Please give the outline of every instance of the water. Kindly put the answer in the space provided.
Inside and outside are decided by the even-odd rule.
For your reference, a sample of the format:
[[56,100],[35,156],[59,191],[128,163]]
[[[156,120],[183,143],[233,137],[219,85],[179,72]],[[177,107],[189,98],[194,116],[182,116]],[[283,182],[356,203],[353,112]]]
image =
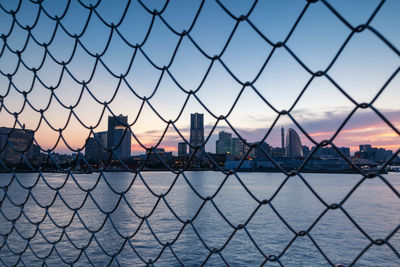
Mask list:
[[[60,266],[78,259],[76,266],[91,264],[98,266],[111,265],[141,266],[145,265],[137,255],[146,261],[157,259],[155,266],[180,266],[173,252],[185,266],[200,266],[211,253],[206,249],[223,248],[221,254],[211,254],[207,262],[210,266],[225,265],[224,260],[234,266],[260,265],[265,260],[244,229],[235,232],[231,225],[246,224],[247,231],[264,254],[277,256],[286,251],[280,259],[284,266],[326,266],[330,263],[325,259],[307,236],[297,238],[291,243],[295,235],[279,218],[269,205],[262,205],[257,210],[258,204],[234,176],[229,176],[212,201],[224,216],[225,220],[210,201],[206,202],[198,213],[203,201],[193,190],[205,197],[214,195],[225,178],[223,174],[216,172],[184,172],[193,189],[180,175],[170,190],[176,176],[168,172],[143,172],[142,178],[154,193],[150,192],[139,176],[128,173],[105,173],[106,178],[112,189],[99,174],[74,175],[76,182],[70,177],[66,181],[66,174],[45,174],[45,179],[51,187],[57,188],[65,184],[58,195],[45,184],[42,178],[35,184],[39,174],[17,174],[21,185],[14,179],[7,189],[8,199],[3,190],[12,178],[12,174],[0,174],[0,199],[2,199],[0,219],[0,265],[15,265],[19,258],[10,251],[19,252],[24,251],[19,264],[40,265],[44,262],[36,257],[46,257],[46,263],[51,266]],[[400,200],[379,178],[366,180],[342,206],[359,226],[373,239],[385,239],[400,223]],[[310,231],[310,235],[334,264],[349,265],[371,243],[339,208],[327,212]],[[294,231],[308,230],[326,208],[298,177],[290,178],[270,203]],[[339,203],[363,177],[355,174],[304,174],[305,179],[327,204]],[[270,199],[285,179],[282,173],[238,173],[239,177],[257,200]],[[357,262],[356,266],[400,266],[400,260],[387,244],[380,246],[372,245]],[[400,173],[383,176],[400,192]],[[396,233],[388,240],[394,249],[400,251],[400,233]],[[152,194],[166,194],[165,200],[174,211],[175,216],[163,201]],[[131,208],[140,216],[148,216],[148,224],[137,217]],[[192,225],[181,223],[175,215],[183,221],[194,218]],[[23,207],[24,214],[20,216],[20,208],[13,206],[25,203]],[[173,244],[164,250],[159,242]],[[54,203],[48,209],[48,214],[35,201],[44,207]],[[113,191],[125,193],[126,201]],[[277,262],[267,262],[267,266],[278,266]],[[107,216],[99,210],[98,206],[106,213],[112,211],[111,215]],[[77,213],[69,209],[63,201],[73,209],[80,209]],[[14,227],[4,216],[11,220],[16,219]],[[20,186],[28,187],[35,185],[31,191]],[[26,219],[36,223],[42,221],[37,227]],[[89,195],[83,190],[93,189]],[[158,237],[157,242],[151,231]],[[118,253],[116,257],[108,257]]]

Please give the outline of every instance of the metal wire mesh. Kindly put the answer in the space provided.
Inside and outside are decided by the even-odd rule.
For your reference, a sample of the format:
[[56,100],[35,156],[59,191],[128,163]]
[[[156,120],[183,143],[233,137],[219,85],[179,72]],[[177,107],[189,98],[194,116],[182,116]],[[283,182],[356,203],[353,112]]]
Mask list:
[[[171,1],[166,1],[160,10],[151,10],[142,0],[128,1],[118,23],[108,23],[97,10],[101,2],[87,4],[81,0],[74,2],[90,12],[80,34],[71,33],[63,23],[64,17],[70,12],[71,0],[68,3],[60,16],[52,15],[43,5],[44,1],[29,0],[37,9],[32,25],[22,25],[19,19],[19,12],[24,1],[20,0],[15,9],[8,9],[0,3],[3,14],[12,18],[12,25],[8,32],[2,32],[0,61],[6,52],[18,56],[18,63],[14,71],[8,73],[0,70],[0,74],[8,80],[8,88],[0,98],[0,111],[15,116],[14,130],[4,134],[8,136],[21,130],[32,134],[30,145],[20,150],[9,139],[0,151],[11,150],[21,155],[21,164],[38,173],[34,183],[28,186],[16,170],[0,158],[0,167],[12,177],[7,184],[1,186],[0,214],[13,225],[8,233],[1,232],[0,251],[8,250],[18,258],[14,264],[30,265],[23,258],[29,250],[45,265],[48,258],[56,253],[64,264],[76,264],[82,257],[95,266],[94,260],[86,253],[87,247],[94,241],[109,258],[108,264],[120,264],[118,257],[125,247],[129,247],[144,265],[155,265],[162,255],[170,251],[177,264],[184,264],[173,248],[185,228],[192,228],[208,253],[201,263],[205,264],[215,254],[228,264],[230,259],[223,256],[224,250],[238,232],[245,232],[263,260],[262,265],[272,261],[282,265],[281,259],[298,238],[308,238],[330,266],[337,264],[331,260],[312,234],[312,230],[330,210],[339,209],[368,241],[368,245],[358,253],[350,265],[355,264],[371,247],[386,245],[400,260],[400,254],[391,243],[391,239],[399,230],[400,224],[386,236],[375,239],[369,235],[344,207],[345,202],[368,179],[380,179],[399,198],[399,192],[379,171],[366,173],[356,165],[336,146],[334,141],[357,110],[370,109],[400,137],[400,130],[373,105],[398,73],[400,66],[393,72],[370,102],[360,103],[353,98],[330,76],[329,71],[355,36],[368,32],[391,49],[393,57],[400,57],[399,49],[370,24],[380,11],[386,1],[381,1],[363,24],[354,26],[326,0],[319,1],[339,21],[349,30],[349,34],[324,70],[314,71],[288,46],[288,42],[310,7],[318,1],[303,1],[305,6],[298,15],[287,36],[276,44],[252,22],[250,16],[258,7],[258,0],[254,1],[247,13],[237,17],[220,0],[215,0],[216,5],[233,19],[236,23],[218,55],[208,55],[190,34],[203,10],[205,0],[201,1],[189,27],[182,31],[176,29],[162,16]],[[160,145],[169,127],[173,128],[180,137],[193,151],[189,161],[179,170],[173,168],[155,153],[159,160],[176,177],[163,193],[155,192],[142,174],[151,153],[147,157],[143,165],[133,169],[115,152],[117,148],[104,147],[94,133],[105,113],[109,112],[125,129],[123,135],[129,135],[143,148],[151,152]],[[320,77],[324,77],[346,98],[354,104],[354,108],[346,117],[329,140],[318,142],[305,130],[292,114],[295,107],[312,82]],[[220,121],[225,122],[249,149],[236,168],[228,171],[220,167],[208,153],[203,154],[225,176],[214,194],[205,196],[195,188],[185,174],[199,153],[203,150]],[[310,184],[302,171],[317,150],[330,144],[362,177],[339,203],[327,203]],[[254,84],[279,49],[286,51],[311,77],[288,110],[278,110]],[[241,81],[227,65],[222,58],[240,24],[246,24],[263,39],[271,51],[253,80]],[[260,144],[267,139],[281,117],[288,117],[315,147],[298,169],[289,171],[281,167]],[[298,176],[311,193],[323,204],[324,209],[307,229],[297,232],[274,206],[274,200],[293,176]],[[229,118],[244,90],[252,90],[275,114],[275,120],[260,142],[252,144],[247,142],[234,127]],[[286,176],[270,198],[260,199],[248,188],[238,172],[247,155],[257,148]],[[114,91],[114,96],[122,84],[126,85],[134,96],[143,102],[132,124],[120,120],[110,107],[115,98],[107,102],[101,102],[89,86],[97,67],[102,65],[118,84]],[[228,114],[223,115],[214,114],[198,95],[215,61],[219,62],[227,73],[242,87]],[[262,206],[268,206],[294,236],[279,254],[271,255],[262,249],[251,234],[247,227]],[[209,63],[209,67],[196,90],[183,87],[171,71],[176,54],[181,48],[182,40],[189,40]],[[238,225],[234,225],[214,201],[228,179],[236,179],[257,204],[248,218]],[[195,99],[216,122],[202,145],[193,146],[176,124],[190,99]],[[64,182],[58,186],[54,186],[48,181],[42,168],[29,161],[26,154],[30,146],[37,145],[34,135],[45,124],[60,135],[53,148],[40,150],[47,155],[46,164],[50,164],[65,175]],[[231,229],[231,233],[221,247],[213,248],[208,245],[193,223],[206,204],[210,202]],[[74,149],[62,135],[73,117],[90,132],[96,143],[101,146],[107,158],[103,167],[97,167],[90,164],[82,153],[85,147]],[[157,65],[142,48],[146,44],[156,21],[165,25],[169,32],[177,36],[179,40],[172,53],[168,64],[164,66]],[[166,119],[150,101],[157,94],[160,82],[165,77],[169,77],[187,97],[178,116],[173,120]],[[126,78],[135,63],[135,57],[140,52],[152,67],[162,72],[150,97],[140,95]],[[203,202],[192,218],[181,218],[166,199],[178,180],[184,180]],[[146,147],[131,129],[141,115],[146,104],[165,124],[166,128],[159,141],[152,147]],[[139,43],[130,43],[119,29],[134,1],[138,7],[151,15],[151,22],[144,39]],[[180,230],[174,239],[167,242],[160,241],[149,220],[160,203],[164,203],[173,215]],[[133,52],[126,73],[114,73],[102,59],[114,35],[119,37]],[[105,49],[100,53],[94,53],[80,41],[84,38],[89,22],[96,18],[110,30]],[[149,214],[141,215],[129,201],[125,195],[133,186],[135,179],[140,180],[156,200]],[[155,258],[145,258],[137,251],[133,240],[142,225],[147,225],[161,250]],[[123,201],[140,221],[138,228],[130,235],[121,234],[111,216]],[[95,61],[90,80],[80,81],[68,68],[79,47]],[[103,108],[98,123],[91,125],[83,123],[75,111],[79,106],[83,93],[87,94]],[[104,171],[116,162],[124,170],[133,174],[134,178],[127,189],[122,191],[115,190]],[[122,245],[113,253],[108,252],[95,236],[108,221],[121,237]],[[75,41],[69,60],[60,61],[50,48],[57,32],[63,32]],[[69,106],[60,100],[57,89],[67,76],[83,88],[75,105]],[[100,182],[105,182],[118,199],[117,204],[110,209],[104,209],[91,194]],[[95,208],[106,216],[98,229],[91,228],[80,216],[80,210],[87,201],[93,201]],[[57,101],[69,115],[64,128],[56,129],[45,116],[51,101]],[[50,86],[38,75],[47,57],[63,68],[56,86]],[[46,109],[37,109],[28,98],[35,83],[39,83],[52,94]],[[63,197],[62,189],[71,181],[87,194],[80,206],[72,207]],[[49,42],[43,44],[35,37],[34,30],[42,16],[56,24]],[[82,186],[73,171],[81,163],[92,171],[99,172],[98,178],[90,189]],[[90,239],[86,245],[77,245],[67,233],[74,217],[78,218]],[[22,59],[28,45],[33,42],[45,51],[40,67],[32,67]],[[60,142],[64,142],[69,149],[76,154],[72,166],[64,165],[55,160],[52,153]],[[61,225],[48,211],[59,200],[72,211],[73,216]],[[32,132],[27,131],[18,116],[28,107],[40,116],[40,122]],[[27,91],[21,90],[15,81],[18,68],[26,68],[33,77],[31,88]],[[77,257],[70,260],[58,252],[57,245],[61,244],[63,235],[79,253]],[[16,91],[24,98],[22,107],[19,112],[14,112],[4,103],[11,91]],[[58,240],[49,240],[39,227],[49,219],[57,230],[61,230],[62,234]],[[20,50],[13,49],[8,38],[18,27],[27,35]],[[36,253],[30,245],[30,241],[37,235],[42,236],[50,246],[45,254]],[[55,196],[44,205],[33,192],[42,182]],[[46,211],[34,221],[25,209],[27,201],[34,201],[36,205]],[[9,189],[16,184],[28,191],[26,197],[19,203],[13,200]],[[14,250],[10,236],[13,231],[27,243],[23,250]],[[20,219],[35,229],[33,235],[26,236],[16,222]],[[6,200],[19,210],[17,217],[10,217],[4,204]],[[382,169],[400,153],[399,149],[381,168]],[[0,257],[1,264],[8,265],[4,258]]]

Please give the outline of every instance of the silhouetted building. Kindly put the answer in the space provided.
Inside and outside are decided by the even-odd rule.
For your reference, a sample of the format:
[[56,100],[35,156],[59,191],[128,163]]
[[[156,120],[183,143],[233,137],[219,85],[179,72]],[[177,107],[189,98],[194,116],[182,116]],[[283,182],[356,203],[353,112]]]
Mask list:
[[289,128],[286,135],[286,156],[289,158],[298,158],[303,157],[302,145],[300,139],[299,135],[297,133],[294,129]]
[[96,147],[97,145],[95,139],[92,137],[88,137],[90,138],[87,138],[85,146],[85,156],[87,160],[94,160],[95,158],[98,154],[96,152]]
[[89,160],[96,160],[105,159],[108,155],[108,154],[104,148],[107,148],[107,133],[108,132],[104,131],[102,132],[94,133],[94,137],[91,137],[87,139],[85,149],[85,157]]
[[212,161],[210,161],[210,167],[217,167],[213,165],[221,166],[220,167],[224,166],[224,164],[226,160],[226,154],[216,154],[208,153],[208,154],[212,159]]
[[[350,158],[350,148],[348,147],[338,147],[338,150],[347,157]],[[337,151],[336,152],[339,156],[339,153]]]
[[187,143],[185,142],[179,142],[178,145],[178,156],[180,157],[184,157],[188,155],[187,148]]
[[[340,158],[342,157],[340,153],[337,151],[339,151],[343,154],[348,158],[350,158],[350,148],[346,147],[338,147],[337,150],[335,148],[331,147],[321,147],[313,154],[313,158]],[[314,150],[316,147],[311,148]]]
[[53,152],[49,155],[51,155],[52,161],[57,162],[55,163],[63,165],[70,164],[76,160],[76,154],[73,153],[72,155],[61,154]]
[[109,148],[113,148],[114,152],[122,159],[130,157],[131,151],[131,134],[128,127],[128,116],[119,115],[118,117],[110,116],[108,118],[108,123],[107,146]]
[[[193,146],[199,146],[203,144],[204,142],[204,114],[194,113],[195,114],[191,114],[190,135],[190,145]],[[199,158],[203,158],[204,152],[205,151],[204,147],[203,147],[198,150],[201,150],[195,154]],[[189,150],[190,152],[190,156],[194,151],[194,150],[191,146]]]
[[232,135],[233,134],[222,131],[220,132],[219,133],[219,138],[216,142],[216,154],[231,154],[232,146]]
[[271,156],[274,158],[280,158],[284,157],[284,147],[283,149],[279,147],[274,147],[276,148],[272,148],[271,151]]
[[259,146],[256,147],[255,152],[255,159],[258,161],[264,160],[269,160],[266,154],[271,155],[271,148],[266,142],[262,142]]
[[310,154],[310,148],[307,146],[303,145],[302,148],[303,156],[306,157]]
[[172,159],[172,152],[165,152],[165,149],[163,148],[155,148],[153,149],[147,149],[146,152],[147,157],[148,155],[147,165],[150,166],[154,166],[154,164],[159,165],[159,167],[164,167],[166,166],[162,163]]
[[245,155],[247,151],[246,152],[246,147],[245,142],[246,140],[243,141],[239,138],[232,138],[232,154],[236,159],[240,159]]
[[362,144],[358,146],[360,147],[359,148],[360,152],[369,152],[367,151],[371,150],[372,146],[369,144]]
[[284,135],[284,129],[282,125],[281,132],[281,148],[283,152],[285,150]]
[[33,161],[33,143],[34,133],[32,130],[22,129],[17,129],[2,127],[0,127],[0,158],[4,161],[13,164],[23,163],[22,154],[29,161]]
[[[94,133],[94,135],[101,145],[102,146],[106,148],[107,148],[108,136],[108,132],[106,131],[102,131],[104,132],[100,132]],[[100,152],[103,153],[107,152],[106,151],[105,149],[101,148]]]
[[131,153],[131,138],[130,131],[124,126],[116,126],[114,129],[114,138],[113,143],[115,147],[116,145],[115,153],[122,159],[124,159],[130,157]]
[[375,153],[375,161],[379,163],[383,163],[385,162],[392,157],[393,153],[393,151],[391,150],[387,150],[383,148],[376,148]]
[[360,150],[355,153],[356,158],[368,160],[381,164],[385,162],[392,157],[393,153],[393,151],[391,150],[387,150],[383,148],[379,148],[373,147],[370,145],[360,145]]
[[[44,162],[45,158],[45,154],[41,152],[40,146],[33,144],[33,160],[35,163],[39,163],[40,164]],[[1,150],[1,145],[0,148]]]

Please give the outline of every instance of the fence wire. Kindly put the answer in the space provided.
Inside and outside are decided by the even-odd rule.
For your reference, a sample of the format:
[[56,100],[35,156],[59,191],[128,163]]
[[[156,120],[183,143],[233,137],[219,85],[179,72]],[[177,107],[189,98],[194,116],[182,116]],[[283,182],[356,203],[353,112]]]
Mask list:
[[[281,260],[297,239],[308,238],[323,257],[328,265],[338,265],[318,243],[312,231],[330,210],[340,210],[363,236],[368,243],[349,264],[354,265],[371,247],[384,245],[400,259],[400,254],[390,239],[399,231],[400,224],[386,236],[375,239],[360,225],[344,207],[345,203],[367,179],[379,179],[399,198],[399,191],[380,173],[399,153],[399,149],[376,171],[367,173],[346,156],[335,144],[335,139],[357,111],[363,109],[372,111],[400,137],[400,131],[374,104],[398,73],[400,66],[393,72],[370,102],[359,103],[330,75],[329,71],[355,36],[368,32],[390,49],[394,57],[400,58],[400,50],[371,24],[386,2],[381,0],[364,24],[354,25],[326,0],[314,0],[304,1],[304,7],[299,14],[286,37],[275,43],[251,20],[251,15],[259,6],[258,0],[254,1],[246,13],[237,16],[219,0],[211,0],[233,20],[235,24],[220,52],[215,55],[208,54],[192,36],[192,32],[204,8],[205,0],[201,1],[189,27],[182,31],[173,27],[163,15],[171,2],[166,1],[159,10],[151,10],[143,0],[128,0],[118,23],[110,23],[97,11],[101,1],[89,5],[82,0],[68,0],[62,15],[56,16],[46,9],[43,0],[29,0],[30,4],[37,7],[35,18],[30,25],[25,25],[20,21],[22,5],[28,1],[19,0],[15,8],[9,9],[1,2],[0,7],[4,15],[12,18],[11,28],[1,36],[0,62],[8,52],[19,57],[14,71],[6,72],[0,69],[0,75],[8,81],[8,86],[0,99],[0,112],[8,113],[15,118],[12,130],[4,134],[8,136],[23,131],[30,134],[32,139],[29,145],[21,149],[8,139],[0,151],[12,150],[20,155],[22,163],[31,171],[37,173],[34,183],[27,185],[18,170],[0,157],[2,171],[11,174],[8,183],[1,185],[0,213],[4,219],[13,225],[8,232],[1,232],[0,251],[15,255],[15,261],[11,263],[2,254],[0,261],[3,265],[31,265],[23,256],[30,253],[44,265],[48,264],[47,260],[55,255],[65,264],[74,265],[83,259],[94,266],[96,261],[86,252],[90,245],[95,242],[109,261],[103,264],[121,264],[119,257],[127,246],[131,249],[131,253],[137,256],[144,265],[154,265],[166,252],[176,259],[176,264],[185,265],[173,248],[186,228],[192,228],[208,254],[201,262],[205,265],[212,256],[218,256],[226,265],[233,264],[223,252],[239,231],[245,234],[263,259],[262,265],[271,262],[283,265]],[[144,149],[151,152],[158,148],[167,133],[168,128],[172,127],[184,142],[195,151],[181,169],[173,168],[155,152],[157,159],[176,177],[163,193],[158,193],[153,190],[142,173],[152,153],[148,153],[143,165],[132,169],[116,152],[117,147],[105,147],[95,134],[100,122],[108,111],[125,129],[123,135],[128,135]],[[319,2],[349,30],[349,34],[325,69],[315,72],[289,47],[288,43],[299,24],[312,5]],[[312,82],[320,77],[324,77],[346,98],[355,105],[329,140],[317,142],[293,116],[293,110]],[[225,122],[249,149],[236,168],[228,171],[219,166],[209,154],[204,155],[224,177],[214,194],[204,195],[195,187],[185,173],[196,160],[196,155],[202,151],[220,122]],[[339,203],[326,202],[311,185],[302,171],[317,150],[330,145],[362,177]],[[285,50],[311,77],[288,110],[280,110],[254,85],[278,50]],[[253,80],[244,81],[235,75],[222,58],[240,24],[247,24],[271,49]],[[288,117],[315,147],[298,168],[290,171],[281,167],[261,145],[270,135],[278,120],[283,117]],[[274,205],[274,200],[293,176],[297,176],[325,208],[309,227],[297,232]],[[249,143],[231,123],[230,116],[245,89],[252,91],[275,112],[275,120],[258,143]],[[257,148],[286,176],[271,197],[264,199],[258,198],[240,177],[238,171],[248,155]],[[211,68],[217,61],[224,69],[242,88],[226,116],[213,113],[199,96]],[[271,254],[262,248],[248,229],[249,224],[262,206],[267,206],[294,236],[279,254]],[[209,63],[209,67],[195,90],[183,86],[171,71],[175,58],[183,40],[188,40]],[[233,224],[214,201],[228,179],[237,180],[257,205],[248,218],[238,225]],[[192,145],[176,124],[190,99],[197,101],[216,122],[202,144]],[[231,233],[222,246],[214,248],[209,246],[194,223],[206,204],[210,203],[231,229]],[[85,146],[78,149],[73,148],[64,137],[65,130],[72,119],[76,119],[82,126],[89,130],[91,135],[107,156],[102,167],[90,164],[83,154]],[[168,64],[164,66],[157,65],[142,47],[148,42],[156,22],[162,23],[178,40]],[[159,84],[164,77],[169,77],[187,97],[175,120],[166,119],[150,101],[159,93]],[[142,54],[147,62],[155,69],[161,71],[158,81],[150,96],[142,96],[126,78],[133,67],[138,53]],[[178,180],[183,180],[200,199],[202,203],[192,218],[181,218],[166,199]],[[165,130],[155,146],[147,147],[131,128],[142,115],[145,105],[149,106],[154,114],[164,122]],[[121,33],[120,27],[133,3],[151,16],[151,22],[141,43],[132,43]],[[110,107],[121,85],[126,85],[134,96],[142,102],[134,121],[130,123],[121,120]],[[168,242],[162,242],[149,220],[161,202],[165,204],[175,219],[180,228],[176,237]],[[133,51],[126,73],[114,73],[103,59],[115,34]],[[98,66],[103,66],[118,84],[110,101],[101,102],[89,85]],[[101,53],[95,53],[82,42],[90,22],[95,19],[99,21],[109,29],[107,45]],[[148,214],[141,215],[126,197],[127,192],[134,187],[134,180],[140,180],[156,201]],[[147,258],[140,254],[133,240],[144,224],[149,228],[160,249],[156,257]],[[92,99],[103,107],[97,123],[88,126],[78,116],[76,110],[79,106],[84,93],[88,93]],[[140,222],[132,234],[126,235],[119,231],[118,226],[111,216],[123,202]],[[69,65],[76,56],[79,48],[96,61],[89,79],[82,81],[72,73]],[[69,31],[62,20],[72,11],[72,1],[89,12],[81,32],[77,34]],[[132,173],[134,178],[126,190],[118,191],[111,184],[106,171],[109,166],[114,166],[116,161],[123,170]],[[74,40],[72,52],[67,61],[60,61],[50,49],[58,32],[62,32]],[[82,88],[76,104],[70,106],[62,102],[57,90],[65,77],[72,78],[73,82]],[[96,237],[106,224],[110,223],[121,239],[121,246],[111,254]],[[98,184],[104,182],[117,198],[116,206],[106,210],[92,195]],[[99,228],[95,229],[82,219],[80,211],[89,200],[105,216]],[[63,68],[55,86],[48,85],[38,73],[44,65],[47,57]],[[45,117],[52,101],[58,102],[68,114],[68,119],[64,127],[58,129]],[[46,125],[59,134],[53,148],[43,149],[36,140],[35,133]],[[45,108],[39,109],[27,98],[37,83],[49,90],[51,96]],[[33,32],[43,17],[56,23],[49,42],[41,43]],[[86,195],[80,206],[74,207],[64,198],[62,191],[71,181]],[[44,54],[39,67],[32,67],[22,58],[31,42],[44,49]],[[100,173],[91,188],[81,185],[74,172],[79,164],[83,164],[91,171]],[[77,244],[67,231],[77,217],[87,234],[88,242],[84,245]],[[62,141],[75,156],[73,164],[68,166],[57,161],[53,152]],[[18,116],[28,108],[41,116],[36,128],[31,131],[26,129]],[[60,200],[73,214],[63,224],[48,211]],[[49,164],[65,175],[62,185],[55,186],[47,179],[42,167]],[[38,145],[41,152],[47,154],[46,162],[38,166],[27,160],[28,147]],[[16,74],[21,67],[27,69],[33,77],[29,90],[23,90],[18,85]],[[22,108],[17,112],[5,104],[13,90],[24,98]],[[49,239],[39,226],[50,220],[54,228],[62,232],[57,240]],[[19,50],[13,49],[9,39],[13,32],[21,30],[27,35]],[[42,183],[54,196],[44,205],[33,192]],[[40,235],[49,246],[46,253],[38,253],[31,245],[31,240]],[[61,254],[58,248],[65,240],[79,252],[74,259]],[[44,210],[44,214],[35,216],[37,220],[32,219],[25,208],[30,200]],[[27,190],[27,196],[20,202],[15,201],[10,190],[15,184]],[[25,246],[19,250],[14,249],[12,233],[25,241]],[[7,214],[6,200],[19,210],[16,218]],[[29,224],[35,232],[28,237],[23,231]],[[19,225],[18,220],[24,221],[25,226]]]

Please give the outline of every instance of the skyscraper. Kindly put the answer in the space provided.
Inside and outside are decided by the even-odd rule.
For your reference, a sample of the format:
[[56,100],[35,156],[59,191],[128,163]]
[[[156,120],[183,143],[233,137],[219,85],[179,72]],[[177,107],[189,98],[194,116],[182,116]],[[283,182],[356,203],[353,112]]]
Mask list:
[[367,152],[372,149],[372,146],[369,144],[363,144],[359,145],[359,148],[360,152]]
[[216,142],[216,154],[231,154],[232,150],[232,135],[233,134],[222,131],[220,132],[219,133],[219,138]]
[[[107,132],[106,131],[102,132],[94,133],[94,137],[91,137],[87,140],[85,148],[85,155],[87,159],[94,160],[105,159],[108,155],[103,147],[107,147]],[[96,138],[97,140],[94,139]]]
[[127,128],[128,122],[128,116],[119,115],[118,117],[110,116],[108,118],[108,123],[107,146],[109,148],[113,148],[115,153],[121,158],[126,158],[130,156],[131,150],[131,135],[129,129]]
[[268,160],[268,158],[266,154],[265,154],[266,152],[269,156],[271,153],[271,148],[268,143],[264,142],[262,142],[255,150],[255,156],[256,160]]
[[243,142],[240,138],[232,138],[232,154],[236,159],[240,159],[245,155],[246,151],[246,147],[245,143],[246,141],[244,138]]
[[295,130],[290,128],[289,128],[286,135],[286,156],[290,158],[298,158],[303,157],[303,154],[301,141],[299,136]]
[[14,164],[23,163],[22,153],[28,161],[33,160],[33,145],[34,131],[25,129],[17,129],[2,127],[0,127],[0,158],[5,161]]
[[181,157],[187,156],[187,146],[186,142],[179,142],[178,145],[178,156]]
[[[191,114],[190,135],[190,142],[191,146],[197,146],[203,144],[204,142],[204,114],[194,113],[195,114]],[[198,151],[197,155],[201,157],[202,157],[202,153],[204,153],[204,147],[200,149],[200,154]],[[194,151],[195,150],[191,147],[190,146],[189,150],[191,155]]]

